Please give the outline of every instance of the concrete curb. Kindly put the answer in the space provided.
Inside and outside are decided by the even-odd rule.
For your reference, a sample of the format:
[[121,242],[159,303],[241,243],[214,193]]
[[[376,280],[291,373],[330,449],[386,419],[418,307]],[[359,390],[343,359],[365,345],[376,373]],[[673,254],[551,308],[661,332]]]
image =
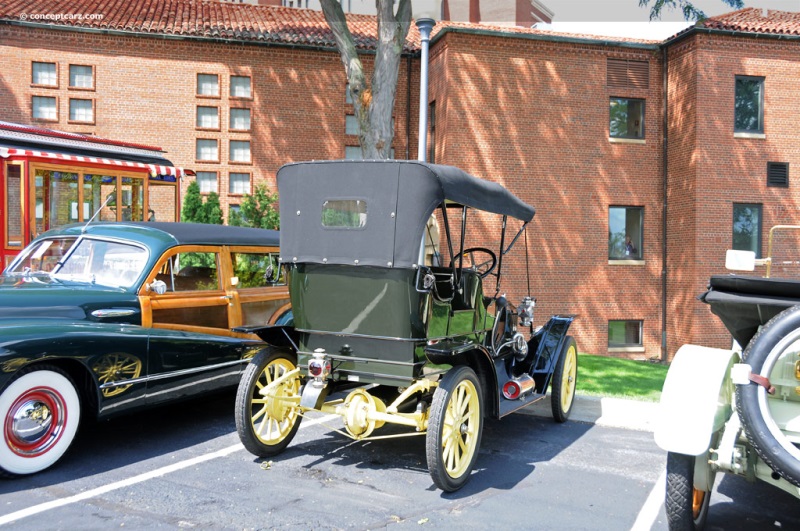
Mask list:
[[[573,410],[570,416],[570,421],[591,423],[596,425],[652,432],[659,412],[659,404],[654,402],[645,402],[615,398],[576,395]],[[528,414],[544,417],[552,417],[550,395],[519,411]]]

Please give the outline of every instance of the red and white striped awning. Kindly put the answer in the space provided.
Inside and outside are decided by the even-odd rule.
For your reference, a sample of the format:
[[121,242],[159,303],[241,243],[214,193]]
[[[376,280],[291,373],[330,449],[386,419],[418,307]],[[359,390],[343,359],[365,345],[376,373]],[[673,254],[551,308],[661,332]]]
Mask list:
[[83,156],[60,153],[12,148],[8,148],[0,146],[0,158],[7,158],[10,156],[26,156],[75,162],[100,164],[125,168],[147,169],[151,176],[163,175],[174,176],[180,178],[186,175],[195,176],[194,171],[178,167],[143,163],[96,157]]

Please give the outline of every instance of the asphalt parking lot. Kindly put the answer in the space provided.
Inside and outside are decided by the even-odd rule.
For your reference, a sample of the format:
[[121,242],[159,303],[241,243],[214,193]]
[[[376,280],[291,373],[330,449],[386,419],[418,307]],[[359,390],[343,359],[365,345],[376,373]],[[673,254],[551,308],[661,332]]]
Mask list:
[[[601,407],[601,414],[592,423],[576,420],[557,425],[546,415],[515,414],[498,421],[487,421],[476,470],[463,490],[449,495],[435,489],[427,472],[423,437],[351,442],[334,431],[340,421],[306,421],[288,451],[271,460],[258,459],[240,447],[232,416],[233,394],[227,393],[104,422],[83,432],[61,464],[41,474],[0,483],[0,526],[19,529],[385,529],[389,528],[474,529],[521,527],[528,529],[667,529],[662,505],[664,453],[654,444],[649,431],[610,427],[612,407],[602,401],[582,400],[575,417]],[[709,529],[760,529],[780,523],[782,529],[800,528],[800,510],[794,498],[770,488],[749,485],[738,478],[722,478],[714,495]]]

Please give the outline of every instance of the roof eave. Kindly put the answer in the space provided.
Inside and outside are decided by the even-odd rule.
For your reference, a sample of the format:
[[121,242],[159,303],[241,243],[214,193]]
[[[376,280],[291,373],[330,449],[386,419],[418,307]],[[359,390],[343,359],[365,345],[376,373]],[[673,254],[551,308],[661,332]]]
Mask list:
[[[305,43],[291,43],[267,40],[252,40],[194,35],[180,35],[156,32],[151,33],[138,31],[61,25],[48,24],[26,21],[6,20],[0,19],[0,25],[6,25],[40,29],[127,37],[150,38],[168,40],[184,41],[207,42],[227,44],[283,47],[283,48],[302,49],[338,53],[338,49],[334,46],[328,46]],[[374,55],[377,51],[373,49],[357,48],[358,54]],[[400,57],[416,57],[420,55],[418,51],[413,52],[403,51]]]
[[747,31],[699,27],[695,26],[687,29],[664,41],[660,46],[667,47],[693,35],[700,34],[728,36],[748,37],[753,38],[781,40],[796,41],[800,41],[800,35],[791,35],[775,33],[753,32]]

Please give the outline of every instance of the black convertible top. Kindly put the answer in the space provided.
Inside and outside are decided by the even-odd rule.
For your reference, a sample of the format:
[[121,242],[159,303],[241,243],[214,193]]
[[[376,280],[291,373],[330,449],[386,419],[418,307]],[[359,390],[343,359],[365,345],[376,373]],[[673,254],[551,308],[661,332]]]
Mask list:
[[[372,265],[386,267],[410,267],[417,263],[424,227],[435,208],[447,201],[502,215],[506,215],[527,222],[533,218],[535,209],[518,198],[499,184],[477,178],[455,167],[412,161],[348,161],[297,162],[283,166],[277,175],[281,212],[281,257],[284,262],[303,262]],[[324,203],[338,200],[357,200],[366,203],[365,224],[356,228],[327,227],[322,225],[322,211]]]

